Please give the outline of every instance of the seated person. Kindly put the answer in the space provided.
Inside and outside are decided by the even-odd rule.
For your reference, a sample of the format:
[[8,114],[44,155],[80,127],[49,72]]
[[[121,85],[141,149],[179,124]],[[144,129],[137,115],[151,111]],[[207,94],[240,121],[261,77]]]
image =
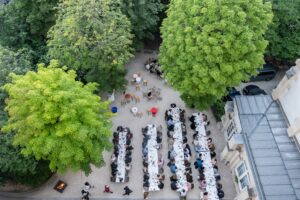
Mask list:
[[208,146],[208,147],[210,151],[214,151],[215,149],[215,147],[213,143],[209,143]]
[[203,160],[199,159],[197,159],[194,163],[195,169],[201,168],[203,165]]
[[217,154],[213,151],[210,152],[211,158],[214,158],[216,155]]
[[224,198],[225,195],[223,190],[218,190],[218,196],[220,199]]
[[186,175],[186,180],[191,183],[193,182],[193,179],[192,174],[191,176],[188,172]]
[[177,166],[173,163],[170,167],[170,169],[172,173],[176,173],[177,171]]
[[164,187],[164,183],[160,181],[158,185],[159,189],[163,189]]
[[173,174],[170,178],[171,183],[172,182],[176,182],[178,179],[176,174]]
[[171,182],[171,189],[173,190],[177,190],[178,188],[177,184],[174,180],[174,182]]

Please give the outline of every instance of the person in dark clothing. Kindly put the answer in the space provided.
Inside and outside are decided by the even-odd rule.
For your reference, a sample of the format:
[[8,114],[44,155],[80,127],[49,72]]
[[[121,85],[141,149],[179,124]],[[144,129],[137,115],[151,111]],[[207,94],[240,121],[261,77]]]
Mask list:
[[211,153],[210,151],[211,158],[213,158],[217,155],[216,154],[213,150]]
[[220,199],[224,197],[225,195],[223,190],[218,190],[218,196]]
[[195,120],[195,116],[193,114],[189,119],[189,121],[193,123]]
[[178,189],[177,184],[175,181],[173,182],[171,182],[171,189],[173,190],[177,190]]
[[159,189],[163,189],[164,187],[164,183],[160,181],[159,186],[158,184]]
[[118,126],[117,129],[118,132],[122,132],[123,131],[123,127],[122,126]]
[[131,156],[125,156],[125,161],[126,165],[127,163],[131,163],[132,159]]
[[127,185],[125,188],[124,186],[124,190],[125,194],[124,192],[123,196],[126,195],[131,195],[129,194],[133,192]]
[[192,123],[190,126],[191,129],[194,130],[196,129],[196,127],[195,123]]
[[130,145],[126,147],[126,150],[133,150],[134,148]]
[[190,174],[186,174],[186,178],[188,182],[192,183],[193,182],[193,178]]
[[157,142],[157,143],[161,143],[162,142],[162,138],[158,137],[156,138]]
[[171,183],[172,182],[176,182],[178,180],[176,174],[173,174],[170,178]]

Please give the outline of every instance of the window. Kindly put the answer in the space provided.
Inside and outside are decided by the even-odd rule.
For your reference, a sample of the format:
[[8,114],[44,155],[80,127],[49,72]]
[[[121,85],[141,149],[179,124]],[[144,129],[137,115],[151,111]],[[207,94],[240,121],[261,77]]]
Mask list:
[[236,132],[235,129],[236,131],[234,123],[231,119],[231,121],[226,131],[227,133],[227,140],[230,140],[231,138]]
[[242,190],[248,186],[249,184],[249,177],[247,168],[244,162],[240,164],[236,169],[236,174],[237,180],[240,190]]

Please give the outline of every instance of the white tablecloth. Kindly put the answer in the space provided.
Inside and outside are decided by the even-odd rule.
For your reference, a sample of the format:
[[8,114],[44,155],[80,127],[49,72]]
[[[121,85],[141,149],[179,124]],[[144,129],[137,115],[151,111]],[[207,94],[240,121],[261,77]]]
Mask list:
[[147,143],[148,151],[148,163],[149,183],[149,191],[158,191],[160,190],[158,186],[159,185],[159,181],[157,176],[159,172],[158,161],[158,146],[156,138],[157,138],[157,133],[156,126],[151,124],[152,125],[148,125],[148,130],[147,135],[151,137],[150,138]]
[[126,140],[127,132],[119,132],[119,142],[118,147],[119,153],[117,163],[118,164],[117,169],[118,171],[116,177],[116,183],[125,182],[125,175],[126,171],[125,166],[125,161],[126,149],[125,144],[126,146]]
[[185,189],[185,191],[188,191],[186,176],[184,175],[185,171],[184,159],[183,140],[182,130],[181,126],[180,117],[180,109],[177,107],[173,108],[171,108],[171,114],[173,119],[174,125],[174,132],[173,136],[174,140],[173,146],[175,153],[176,151],[175,161],[175,165],[176,165],[178,170],[177,170],[176,174],[178,179],[177,184],[179,190]]
[[217,194],[216,181],[211,160],[210,152],[208,146],[206,133],[203,119],[201,115],[202,114],[194,113],[193,116],[195,117],[196,129],[197,133],[198,131],[197,140],[195,141],[196,145],[198,143],[201,147],[201,151],[203,163],[203,165],[205,168],[205,172],[204,172],[207,184],[206,190],[208,193],[208,199],[211,200],[218,200],[219,198]]

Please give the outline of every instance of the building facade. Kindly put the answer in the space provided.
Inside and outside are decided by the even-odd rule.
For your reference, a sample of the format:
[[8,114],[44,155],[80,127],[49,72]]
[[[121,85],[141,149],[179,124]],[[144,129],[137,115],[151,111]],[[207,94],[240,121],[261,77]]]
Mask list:
[[296,62],[296,66],[295,66],[289,69],[285,75],[274,91],[273,90],[272,96],[274,100],[278,100],[283,109],[289,124],[288,129],[288,133],[289,137],[294,137],[299,147],[300,141],[300,60],[299,58]]
[[235,184],[237,195],[234,200],[295,200],[300,199],[300,154],[294,141],[288,136],[287,131],[289,124],[284,114],[278,101],[273,100],[271,96],[267,95],[260,95],[258,96],[236,96],[232,102],[227,102],[225,107],[226,113],[222,119],[223,129],[227,144],[221,154],[221,159],[230,167]]

